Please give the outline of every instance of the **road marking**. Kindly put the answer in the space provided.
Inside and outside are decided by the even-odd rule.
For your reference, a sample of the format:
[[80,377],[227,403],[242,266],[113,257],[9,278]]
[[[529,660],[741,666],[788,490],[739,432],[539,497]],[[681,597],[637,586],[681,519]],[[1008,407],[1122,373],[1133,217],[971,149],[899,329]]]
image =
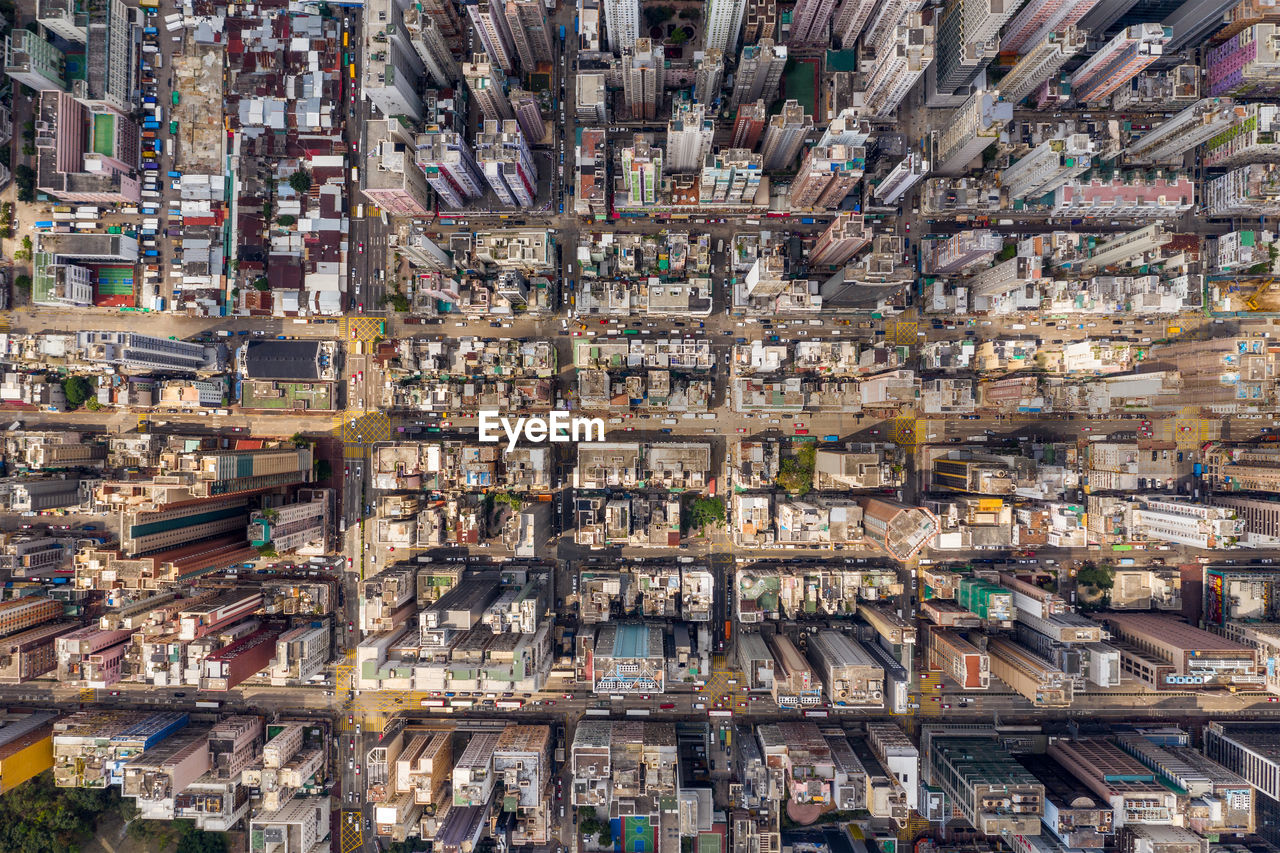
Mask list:
[[917,322],[908,320],[896,319],[898,320],[886,321],[886,338],[898,345],[910,346],[915,344],[918,339],[919,326]]
[[354,853],[362,848],[364,843],[362,821],[362,814],[358,811],[347,810],[342,812],[340,823],[340,853]]

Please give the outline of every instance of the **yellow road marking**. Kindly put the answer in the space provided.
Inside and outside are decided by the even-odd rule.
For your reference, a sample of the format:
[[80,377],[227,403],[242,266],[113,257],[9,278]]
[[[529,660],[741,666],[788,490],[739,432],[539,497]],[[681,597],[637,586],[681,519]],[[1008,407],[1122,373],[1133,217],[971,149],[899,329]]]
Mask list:
[[343,811],[340,821],[340,853],[354,853],[362,848],[364,843],[362,821],[362,817],[360,811]]

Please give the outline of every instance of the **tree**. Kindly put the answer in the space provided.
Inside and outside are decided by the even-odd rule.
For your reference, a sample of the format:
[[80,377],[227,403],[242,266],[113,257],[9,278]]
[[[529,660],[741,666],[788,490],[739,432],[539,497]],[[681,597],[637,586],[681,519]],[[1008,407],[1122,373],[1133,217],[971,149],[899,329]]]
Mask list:
[[297,221],[295,216],[288,214],[281,214],[276,220],[280,226],[286,227],[294,225]]
[[1077,581],[1080,585],[1092,587],[1104,591],[1109,590],[1113,587],[1114,579],[1114,570],[1109,565],[1103,564],[1099,566],[1090,563],[1081,568],[1077,574]]
[[253,285],[256,290],[264,292],[270,290],[270,286],[267,277],[260,276],[254,280]]
[[775,481],[778,486],[798,496],[803,496],[811,490],[814,470],[816,462],[816,444],[808,441],[794,453],[796,454],[783,459],[779,467],[779,473]]
[[516,495],[509,492],[497,492],[495,493],[490,493],[490,497],[495,507],[502,506],[510,507],[512,513],[517,512],[521,509],[523,502],[521,498]]
[[300,432],[296,432],[290,437],[289,441],[296,447],[302,447],[310,445],[310,440]]
[[723,524],[727,518],[723,499],[719,497],[701,497],[694,500],[691,507],[691,525],[703,531],[709,526],[717,526]]
[[102,407],[101,405],[95,397],[89,397],[85,403],[85,407],[90,411],[99,411]]
[[25,274],[16,276],[14,284],[17,289],[22,292],[29,295],[31,293],[32,285],[32,276]]
[[83,404],[92,394],[94,389],[88,379],[82,376],[72,375],[63,380],[62,385],[68,405],[72,408],[76,408]]
[[1013,258],[1016,254],[1017,248],[1013,243],[1002,248],[1000,252],[997,255],[997,261],[1006,261]]
[[117,789],[56,788],[51,771],[45,771],[0,797],[0,849],[10,853],[72,853],[92,836],[99,816],[112,807],[119,796]]
[[643,11],[646,23],[650,28],[656,26],[670,19],[674,16],[674,8],[667,6],[647,6]]
[[13,256],[14,260],[31,260],[33,255],[33,244],[30,236],[27,235],[22,238],[21,244],[21,248],[14,251]]
[[272,543],[269,542],[256,548],[260,557],[266,559],[273,559],[279,556],[277,551]]
[[312,179],[309,173],[304,170],[298,170],[289,177],[288,182],[291,188],[300,195],[308,193],[312,185]]
[[393,293],[387,294],[384,298],[384,304],[390,305],[394,311],[401,313],[409,312],[410,307],[410,303],[408,299],[404,294],[397,291]]
[[317,459],[314,466],[315,478],[317,482],[325,481],[330,479],[332,475],[332,467],[329,461],[324,459]]
[[676,45],[684,44],[690,37],[688,29],[683,27],[675,30],[667,40],[669,44]]
[[22,202],[33,202],[35,198],[35,181],[36,175],[34,170],[26,164],[20,164],[11,171],[18,188],[17,201]]
[[174,821],[181,825],[178,843],[174,853],[226,853],[228,846],[226,837],[223,833],[210,832],[197,829],[191,821]]

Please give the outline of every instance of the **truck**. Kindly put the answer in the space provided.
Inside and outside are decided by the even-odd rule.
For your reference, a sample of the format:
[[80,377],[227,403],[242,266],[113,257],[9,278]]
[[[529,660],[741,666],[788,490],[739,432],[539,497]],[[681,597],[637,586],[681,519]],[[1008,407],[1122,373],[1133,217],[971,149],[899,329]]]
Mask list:
[[562,44],[565,40],[566,34],[566,29],[564,25],[559,25],[559,37]]

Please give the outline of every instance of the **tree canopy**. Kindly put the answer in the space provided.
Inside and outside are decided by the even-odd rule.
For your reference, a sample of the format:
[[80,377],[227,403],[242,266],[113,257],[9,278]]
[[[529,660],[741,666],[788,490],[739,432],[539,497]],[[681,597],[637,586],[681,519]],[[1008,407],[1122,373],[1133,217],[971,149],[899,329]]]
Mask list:
[[304,170],[298,170],[289,177],[288,182],[291,188],[296,192],[300,194],[306,194],[310,189],[312,185],[312,178],[310,174]]
[[85,376],[72,375],[63,380],[62,386],[68,405],[75,408],[83,404],[94,392],[93,386]]
[[691,525],[701,530],[709,526],[724,524],[726,517],[725,503],[721,497],[701,497],[694,500],[691,507]]
[[92,835],[99,816],[119,800],[115,789],[56,788],[51,771],[46,771],[13,789],[0,798],[0,848],[8,853],[74,853]]

